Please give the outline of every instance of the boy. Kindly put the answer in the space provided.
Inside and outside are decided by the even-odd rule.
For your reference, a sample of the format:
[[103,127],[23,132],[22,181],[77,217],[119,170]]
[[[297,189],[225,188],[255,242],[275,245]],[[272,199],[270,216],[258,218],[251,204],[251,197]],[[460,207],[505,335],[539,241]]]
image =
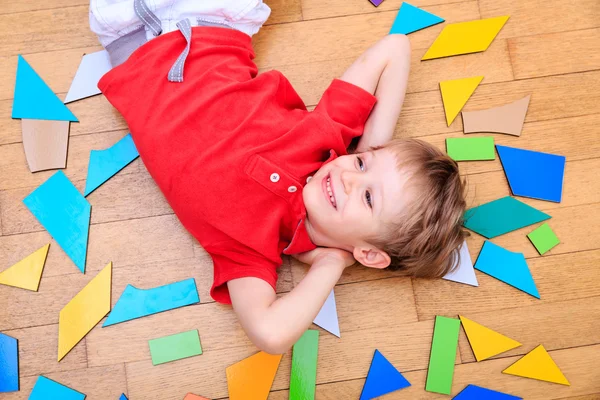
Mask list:
[[[291,347],[311,323],[345,268],[357,261],[366,267],[400,269],[410,276],[440,277],[457,265],[457,249],[463,240],[461,221],[465,205],[457,164],[431,145],[415,140],[391,141],[406,91],[410,59],[410,45],[405,35],[389,35],[367,50],[340,78],[333,81],[314,110],[310,113],[285,77],[276,70],[258,74],[250,39],[267,19],[271,10],[260,0],[91,0],[90,23],[110,55],[115,68],[100,79],[99,88],[126,119],[142,160],[184,226],[214,259],[214,281],[210,294],[216,301],[232,304],[242,326],[255,345],[270,353],[283,353]],[[311,265],[306,277],[289,293],[277,299],[275,288],[282,252]],[[356,154],[346,153],[354,145]]]

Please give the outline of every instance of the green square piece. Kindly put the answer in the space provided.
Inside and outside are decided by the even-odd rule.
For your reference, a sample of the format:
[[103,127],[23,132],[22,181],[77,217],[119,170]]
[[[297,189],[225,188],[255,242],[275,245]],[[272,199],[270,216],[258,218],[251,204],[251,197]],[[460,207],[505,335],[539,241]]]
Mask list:
[[447,154],[456,161],[494,160],[495,156],[494,137],[468,137],[464,138],[446,138]]
[[547,223],[544,223],[533,231],[527,235],[527,236],[538,251],[541,256],[560,243],[558,238]]
[[150,351],[153,365],[157,365],[177,360],[202,354],[202,348],[200,342],[199,334],[197,330],[188,331],[155,339],[149,340]]

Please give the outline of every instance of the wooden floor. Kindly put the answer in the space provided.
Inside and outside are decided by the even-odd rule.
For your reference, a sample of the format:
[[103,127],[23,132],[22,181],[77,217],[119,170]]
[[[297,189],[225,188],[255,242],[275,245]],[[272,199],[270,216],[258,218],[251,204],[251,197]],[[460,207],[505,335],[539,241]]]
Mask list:
[[[452,394],[472,383],[531,399],[600,399],[600,73],[600,2],[596,0],[411,0],[414,4],[445,18],[448,23],[510,14],[511,18],[486,53],[422,62],[418,61],[443,27],[439,25],[410,35],[414,61],[405,105],[395,133],[399,137],[419,137],[443,148],[444,138],[463,136],[460,118],[447,128],[437,83],[442,80],[479,75],[486,77],[464,109],[475,110],[502,105],[532,94],[522,138],[497,135],[495,142],[567,156],[563,201],[559,204],[522,199],[552,215],[550,224],[563,243],[541,258],[525,237],[531,227],[496,238],[493,242],[525,255],[542,297],[540,301],[478,272],[479,289],[440,280],[430,281],[394,277],[393,273],[350,268],[335,288],[342,336],[340,340],[323,331],[319,343],[317,399],[358,399],[374,351],[377,347],[413,384],[385,399],[449,398],[424,391],[434,317],[464,315],[522,342],[524,346],[477,364],[462,331]],[[178,222],[138,159],[88,197],[93,206],[86,274],[82,275],[56,244],[52,244],[38,293],[0,286],[0,331],[19,339],[21,392],[0,395],[1,400],[26,399],[38,375],[43,374],[87,394],[87,399],[117,399],[122,391],[134,400],[180,400],[188,391],[214,399],[227,398],[226,367],[256,352],[240,328],[231,309],[213,302],[208,293],[212,278],[211,259]],[[20,201],[54,172],[29,173],[23,152],[19,121],[10,119],[17,54],[22,54],[50,86],[63,99],[83,53],[101,49],[88,27],[88,0],[24,0],[3,2],[0,13],[0,271],[49,242],[54,243]],[[387,0],[377,9],[366,0],[271,0],[272,17],[255,40],[259,68],[284,71],[308,105],[313,107],[331,80],[336,77],[366,48],[388,32],[401,0]],[[195,276],[202,303],[103,329],[98,326],[57,364],[58,311],[109,261],[113,261],[113,306],[127,284],[148,288]],[[68,105],[81,122],[71,124],[67,175],[81,190],[84,186],[90,150],[107,148],[128,131],[125,122],[101,95]],[[543,344],[573,385],[569,387],[500,374],[503,369],[539,344]],[[461,164],[469,184],[468,205],[476,205],[510,194],[499,160]],[[159,366],[152,366],[147,340],[195,328],[200,332],[204,355]],[[289,292],[305,273],[305,267],[287,258],[281,270],[278,292]],[[288,399],[290,353],[284,356],[269,399]],[[468,241],[474,259],[484,239],[474,234]]]

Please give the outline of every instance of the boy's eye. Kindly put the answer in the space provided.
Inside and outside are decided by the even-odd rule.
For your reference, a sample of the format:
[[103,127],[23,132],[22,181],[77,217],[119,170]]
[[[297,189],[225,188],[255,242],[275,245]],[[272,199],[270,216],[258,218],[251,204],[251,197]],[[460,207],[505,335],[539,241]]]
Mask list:
[[358,165],[360,170],[363,171],[364,171],[364,164],[363,160],[359,157],[357,155]]
[[367,191],[365,195],[367,202],[370,208],[373,208],[372,203],[371,195],[369,191]]

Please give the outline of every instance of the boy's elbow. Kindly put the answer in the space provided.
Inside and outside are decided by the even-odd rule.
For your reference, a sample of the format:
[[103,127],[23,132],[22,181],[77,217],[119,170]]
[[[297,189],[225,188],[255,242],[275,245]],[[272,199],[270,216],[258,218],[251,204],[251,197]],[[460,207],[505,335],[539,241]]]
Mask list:
[[275,355],[286,353],[293,344],[287,339],[283,333],[277,331],[277,329],[270,329],[267,327],[261,327],[254,331],[251,337],[253,343],[261,350],[267,353]]

